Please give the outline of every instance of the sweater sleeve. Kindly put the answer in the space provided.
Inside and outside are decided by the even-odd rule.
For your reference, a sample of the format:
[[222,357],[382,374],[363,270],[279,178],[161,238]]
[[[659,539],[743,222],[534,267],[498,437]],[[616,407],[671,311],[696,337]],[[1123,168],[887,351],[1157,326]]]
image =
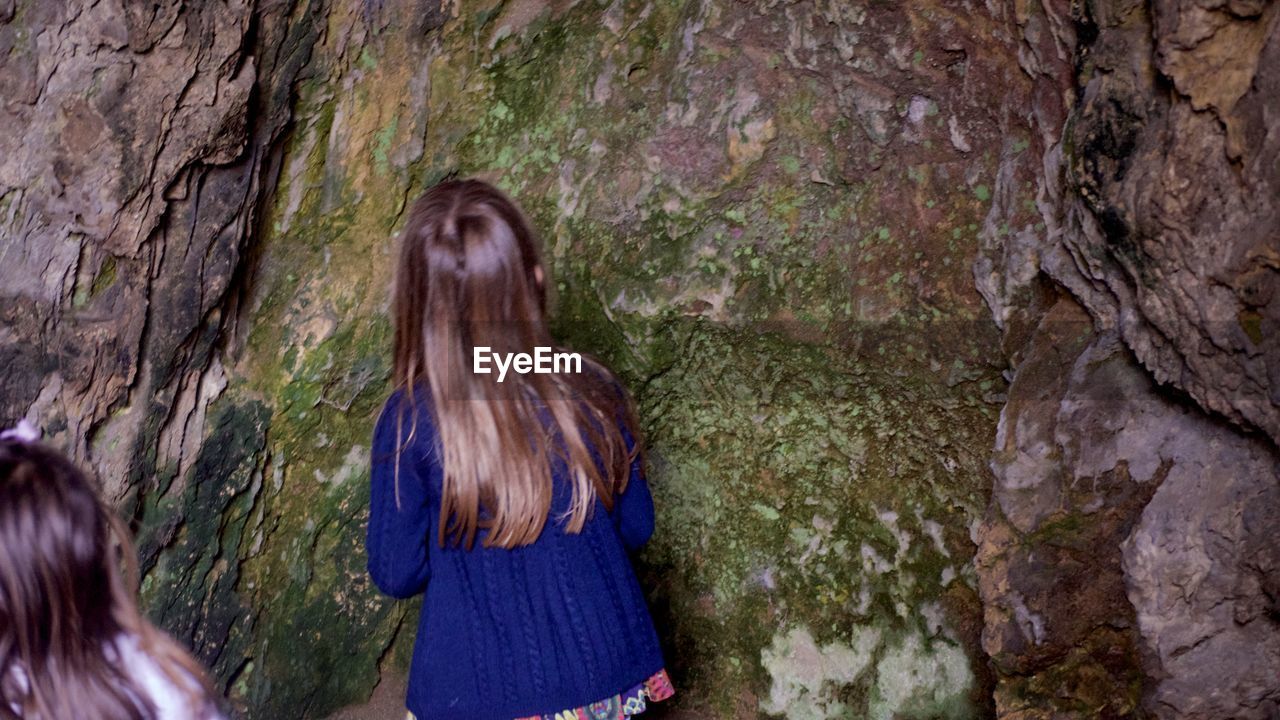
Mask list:
[[[419,413],[416,429],[410,442],[406,442],[413,424],[413,412],[406,412],[402,423],[398,422],[403,398],[402,391],[397,391],[386,403],[375,427],[371,453],[370,515],[366,537],[369,573],[375,585],[385,593],[396,598],[407,598],[425,591],[429,576],[428,549],[433,523],[426,480],[430,461],[430,423]],[[397,503],[397,465],[399,470]]]
[[[640,458],[637,454],[630,467],[630,474],[626,489],[616,497],[613,509],[613,518],[624,545],[630,551],[637,550],[647,542],[653,533],[655,517],[652,497],[643,472]],[[634,449],[636,442],[624,424],[621,429],[629,451]]]

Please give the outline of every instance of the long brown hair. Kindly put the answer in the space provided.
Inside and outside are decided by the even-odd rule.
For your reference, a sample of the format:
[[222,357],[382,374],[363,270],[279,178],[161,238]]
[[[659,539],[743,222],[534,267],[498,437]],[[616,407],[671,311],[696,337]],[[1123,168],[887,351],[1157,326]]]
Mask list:
[[[496,375],[473,373],[474,348],[487,347],[498,353],[532,353],[537,346],[558,350],[548,331],[546,283],[534,234],[522,211],[501,191],[482,180],[447,180],[432,187],[413,205],[404,230],[394,296],[395,345],[394,380],[415,408],[414,391],[427,390],[444,474],[438,537],[442,546],[447,538],[471,548],[478,528],[488,529],[483,545],[510,548],[534,542],[542,532],[552,505],[552,464],[564,463],[573,491],[564,529],[570,533],[580,532],[597,498],[609,509],[616,494],[625,489],[631,463],[640,446],[629,452],[621,427],[637,437],[633,405],[611,371],[585,356],[581,373],[510,374],[499,384]],[[403,412],[397,426],[404,444]]]
[[193,717],[205,717],[212,695],[203,671],[188,654],[141,616],[135,601],[138,575],[136,556],[126,528],[101,500],[88,478],[65,457],[40,443],[0,440],[0,718],[104,720],[153,720],[158,709],[123,665],[118,650],[120,640],[131,635],[141,649],[179,690],[189,693]]

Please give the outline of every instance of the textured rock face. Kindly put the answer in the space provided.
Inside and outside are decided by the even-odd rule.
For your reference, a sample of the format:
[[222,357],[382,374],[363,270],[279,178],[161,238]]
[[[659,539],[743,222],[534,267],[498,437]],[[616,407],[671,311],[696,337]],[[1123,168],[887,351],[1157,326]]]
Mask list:
[[[1037,103],[1036,122],[1046,140],[1037,202],[1046,231],[1021,234],[1017,243],[988,242],[976,269],[978,284],[1001,320],[1016,371],[997,437],[992,504],[979,534],[978,566],[986,619],[983,640],[999,676],[996,698],[998,713],[1014,717],[1272,717],[1279,703],[1274,536],[1278,529],[1275,341],[1278,233],[1275,98],[1280,41],[1275,4],[1169,2],[1092,4],[1065,23],[1067,7],[1046,8],[1048,22],[1029,15],[1021,24],[1027,49],[1019,58],[1042,90],[1066,93],[1067,113],[1057,116],[1058,102]],[[1042,272],[1072,296],[1036,295],[1037,277],[1010,253],[1037,261]]]
[[1280,666],[1274,617],[1275,547],[1271,539],[1280,505],[1276,452],[1264,439],[1239,436],[1232,428],[1160,393],[1114,332],[1096,334],[1082,309],[1063,299],[1045,315],[1013,382],[998,432],[992,514],[982,529],[978,568],[986,615],[984,646],[1004,678],[995,696],[1001,715],[1040,718],[1048,708],[1072,717],[1133,716],[1144,704],[1161,717],[1269,717],[1275,710],[1275,676]]
[[[991,515],[981,528],[978,567],[985,618],[983,645],[1002,678],[995,695],[999,716],[1034,717],[1054,711],[1087,717],[1131,715],[1140,702],[1141,677],[1133,611],[1124,601],[1125,585],[1120,546],[1158,483],[1159,462],[1129,463],[1131,451],[1148,452],[1142,430],[1128,421],[1142,412],[1126,405],[1133,370],[1115,358],[1115,342],[1096,337],[1086,314],[1066,299],[1053,306],[1035,332],[1009,391],[1009,401],[1002,414],[992,466],[996,477]],[[1125,452],[1124,464],[1114,456]]]
[[[250,88],[288,82],[298,69],[255,54],[244,46],[252,17],[245,5],[181,12],[175,4],[144,13],[102,3],[90,8],[55,3],[12,3],[0,35],[5,132],[0,137],[0,215],[5,243],[0,250],[0,278],[6,297],[3,396],[8,416],[30,411],[66,425],[54,429],[79,458],[87,458],[91,441],[117,443],[128,448],[119,458],[129,457],[147,421],[151,402],[175,407],[178,446],[199,389],[190,370],[207,365],[211,338],[198,339],[203,328],[216,335],[260,192],[265,150],[283,128],[289,107],[265,103],[250,114]],[[116,463],[100,453],[113,497],[125,495],[131,463]],[[200,419],[195,419],[193,436],[185,448],[167,444],[165,461],[199,445]],[[280,26],[260,33],[266,46],[280,44]],[[108,433],[103,424],[114,413],[121,416]]]
[[[338,412],[344,398],[377,399],[384,388],[385,302],[391,238],[408,199],[445,173],[483,174],[513,192],[542,230],[556,286],[557,325],[562,337],[619,367],[638,394],[650,444],[660,528],[642,563],[686,707],[711,716],[970,716],[986,712],[989,678],[976,641],[980,620],[967,533],[985,506],[984,458],[994,426],[999,377],[986,356],[997,335],[968,279],[980,221],[988,206],[995,158],[979,149],[1001,136],[981,103],[998,76],[1016,83],[1010,57],[953,31],[955,15],[920,18],[889,8],[853,11],[838,5],[511,3],[463,7],[426,31],[407,22],[416,9],[389,5],[332,37],[303,88],[261,259],[241,373],[282,404],[271,428],[290,477],[325,475],[364,437],[331,430],[337,416],[366,428],[368,410]],[[860,663],[828,674],[812,662],[811,646]],[[363,589],[364,599],[392,628],[403,612]],[[359,481],[332,490],[359,508]],[[307,517],[304,497],[288,510],[284,518]],[[351,370],[362,355],[371,358],[364,376]],[[266,552],[261,571],[281,575]],[[254,667],[267,679],[285,670]]]
[[982,642],[1002,678],[994,697],[1001,717],[1133,717],[1144,707],[1160,717],[1272,717],[1276,711],[1276,675],[1280,670],[1280,639],[1275,620],[1276,545],[1273,540],[1280,505],[1280,458],[1265,438],[1242,436],[1228,425],[1159,392],[1114,332],[1096,334],[1084,312],[1070,300],[1061,300],[1045,315],[1013,382],[998,432],[992,512],[982,529],[977,571],[987,620]]
[[[320,16],[307,7],[196,4],[44,3],[0,3],[0,78],[4,130],[0,135],[0,284],[3,288],[0,405],[6,422],[26,414],[43,426],[49,439],[95,470],[111,499],[137,523],[144,570],[144,596],[157,619],[190,646],[228,688],[266,655],[263,626],[289,626],[294,638],[308,627],[285,606],[273,615],[243,571],[245,561],[264,548],[263,494],[275,488],[265,445],[272,409],[256,398],[215,404],[237,377],[227,370],[238,341],[237,322],[268,189],[272,188],[295,82],[316,40]],[[337,674],[321,654],[313,660],[319,672],[339,675],[339,692],[369,685],[370,671]],[[334,656],[353,653],[336,637]],[[299,567],[310,567],[310,557],[298,552]],[[295,702],[321,685],[313,680]],[[245,527],[260,529],[252,545]]]
[[448,174],[487,176],[523,203],[546,242],[560,336],[619,368],[639,398],[660,525],[641,563],[685,710],[706,717],[1166,717],[1269,717],[1276,712],[1278,525],[1276,430],[1277,117],[1277,3],[949,3],[336,0],[235,5],[0,2],[0,293],[0,421],[30,415],[95,471],[138,529],[147,606],[212,667],[222,690],[250,718],[322,717],[403,669],[417,608],[380,598],[365,579],[362,546],[370,424],[387,390],[387,295],[395,233],[413,196]]
[[1280,489],[1274,479],[1280,474],[1280,460],[1271,445],[1237,435],[1210,420],[1166,406],[1168,441],[1160,447],[1158,457],[1171,469],[1122,547],[1128,599],[1136,610],[1145,656],[1144,669],[1161,681],[1152,684],[1151,706],[1160,717],[1215,718],[1220,717],[1271,718],[1280,708],[1276,679],[1280,674],[1280,634],[1277,630],[1277,576],[1280,569],[1280,549],[1274,540],[1280,517]]
[[[102,3],[55,12],[19,3],[3,25],[12,126],[4,145],[6,345],[4,416],[33,415],[95,470],[138,527],[147,603],[161,623],[195,647],[233,701],[256,717],[315,717],[366,695],[381,673],[401,669],[415,613],[376,595],[364,576],[361,546],[369,424],[386,390],[390,252],[406,201],[446,173],[484,174],[517,196],[543,232],[556,285],[557,327],[569,343],[604,356],[631,380],[646,420],[661,527],[643,562],[686,708],[710,715],[965,717],[987,712],[990,679],[977,642],[980,620],[968,531],[987,503],[983,464],[995,422],[999,364],[987,357],[997,335],[968,279],[1005,125],[991,120],[984,100],[998,86],[1018,83],[1013,57],[998,40],[1003,18],[965,30],[965,13],[823,3],[391,3],[218,7],[165,5],[143,12]],[[859,663],[814,670],[813,647]]]
[[1068,138],[1069,172],[1090,212],[1078,231],[1063,237],[1081,280],[1071,285],[1094,314],[1121,329],[1126,343],[1157,380],[1185,390],[1205,409],[1280,440],[1280,294],[1280,132],[1275,125],[1276,99],[1280,81],[1280,6],[1275,3],[1216,3],[1187,1],[1098,8],[1087,20],[1098,37],[1088,45],[1080,79],[1080,100]]

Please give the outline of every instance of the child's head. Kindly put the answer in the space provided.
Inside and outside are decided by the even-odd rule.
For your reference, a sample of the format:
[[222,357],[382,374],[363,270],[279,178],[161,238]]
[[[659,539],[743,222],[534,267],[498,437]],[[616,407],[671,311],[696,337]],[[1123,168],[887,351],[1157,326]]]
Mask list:
[[[131,591],[138,572],[127,530],[101,501],[87,477],[65,457],[38,442],[0,439],[0,718],[11,717],[15,708],[21,718],[148,719],[155,711],[110,649],[119,637],[131,634],[167,674],[183,671],[187,676],[176,685],[196,690],[204,674],[188,656],[152,629],[139,613]],[[121,558],[129,578],[121,575]]]
[[614,494],[624,487],[631,459],[618,420],[634,426],[629,402],[609,371],[585,357],[575,373],[507,373],[500,383],[496,373],[475,373],[475,348],[500,356],[554,347],[547,325],[546,279],[533,230],[517,205],[496,187],[478,180],[448,180],[429,189],[412,207],[403,234],[394,301],[396,383],[412,394],[416,386],[429,387],[446,474],[439,535],[471,543],[478,528],[488,528],[485,544],[509,547],[530,543],[540,535],[552,500],[551,455],[566,462],[573,487],[573,500],[568,512],[568,531],[579,532],[597,497],[609,508]]
[[412,207],[404,234],[397,290],[395,315],[397,336],[395,359],[397,373],[415,379],[427,374],[425,344],[432,346],[432,353],[451,352],[461,366],[470,367],[470,354],[463,358],[461,340],[499,352],[527,351],[532,346],[551,342],[545,323],[546,299],[544,276],[533,231],[521,212],[507,196],[488,183],[476,180],[450,180],[432,187]]

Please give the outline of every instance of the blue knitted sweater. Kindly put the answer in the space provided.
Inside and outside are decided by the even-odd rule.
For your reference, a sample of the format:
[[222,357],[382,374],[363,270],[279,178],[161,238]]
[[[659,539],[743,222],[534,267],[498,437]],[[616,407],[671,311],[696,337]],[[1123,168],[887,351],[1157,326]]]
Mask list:
[[[442,476],[431,415],[422,391],[416,393],[416,407],[406,413],[403,432],[407,435],[412,413],[418,425],[411,442],[397,455],[397,415],[407,396],[398,390],[386,403],[375,428],[372,447],[371,511],[366,540],[369,573],[380,590],[399,599],[425,593],[411,665],[406,706],[420,720],[507,720],[583,706],[629,690],[665,665],[648,608],[627,554],[649,540],[654,522],[652,499],[638,463],[633,465],[627,490],[617,497],[610,513],[597,498],[596,508],[580,534],[566,534],[557,519],[569,506],[572,492],[562,467],[553,473],[552,515],[535,543],[514,549],[484,548],[481,529],[472,550],[437,542]],[[394,472],[398,461],[400,506],[396,505]]]

